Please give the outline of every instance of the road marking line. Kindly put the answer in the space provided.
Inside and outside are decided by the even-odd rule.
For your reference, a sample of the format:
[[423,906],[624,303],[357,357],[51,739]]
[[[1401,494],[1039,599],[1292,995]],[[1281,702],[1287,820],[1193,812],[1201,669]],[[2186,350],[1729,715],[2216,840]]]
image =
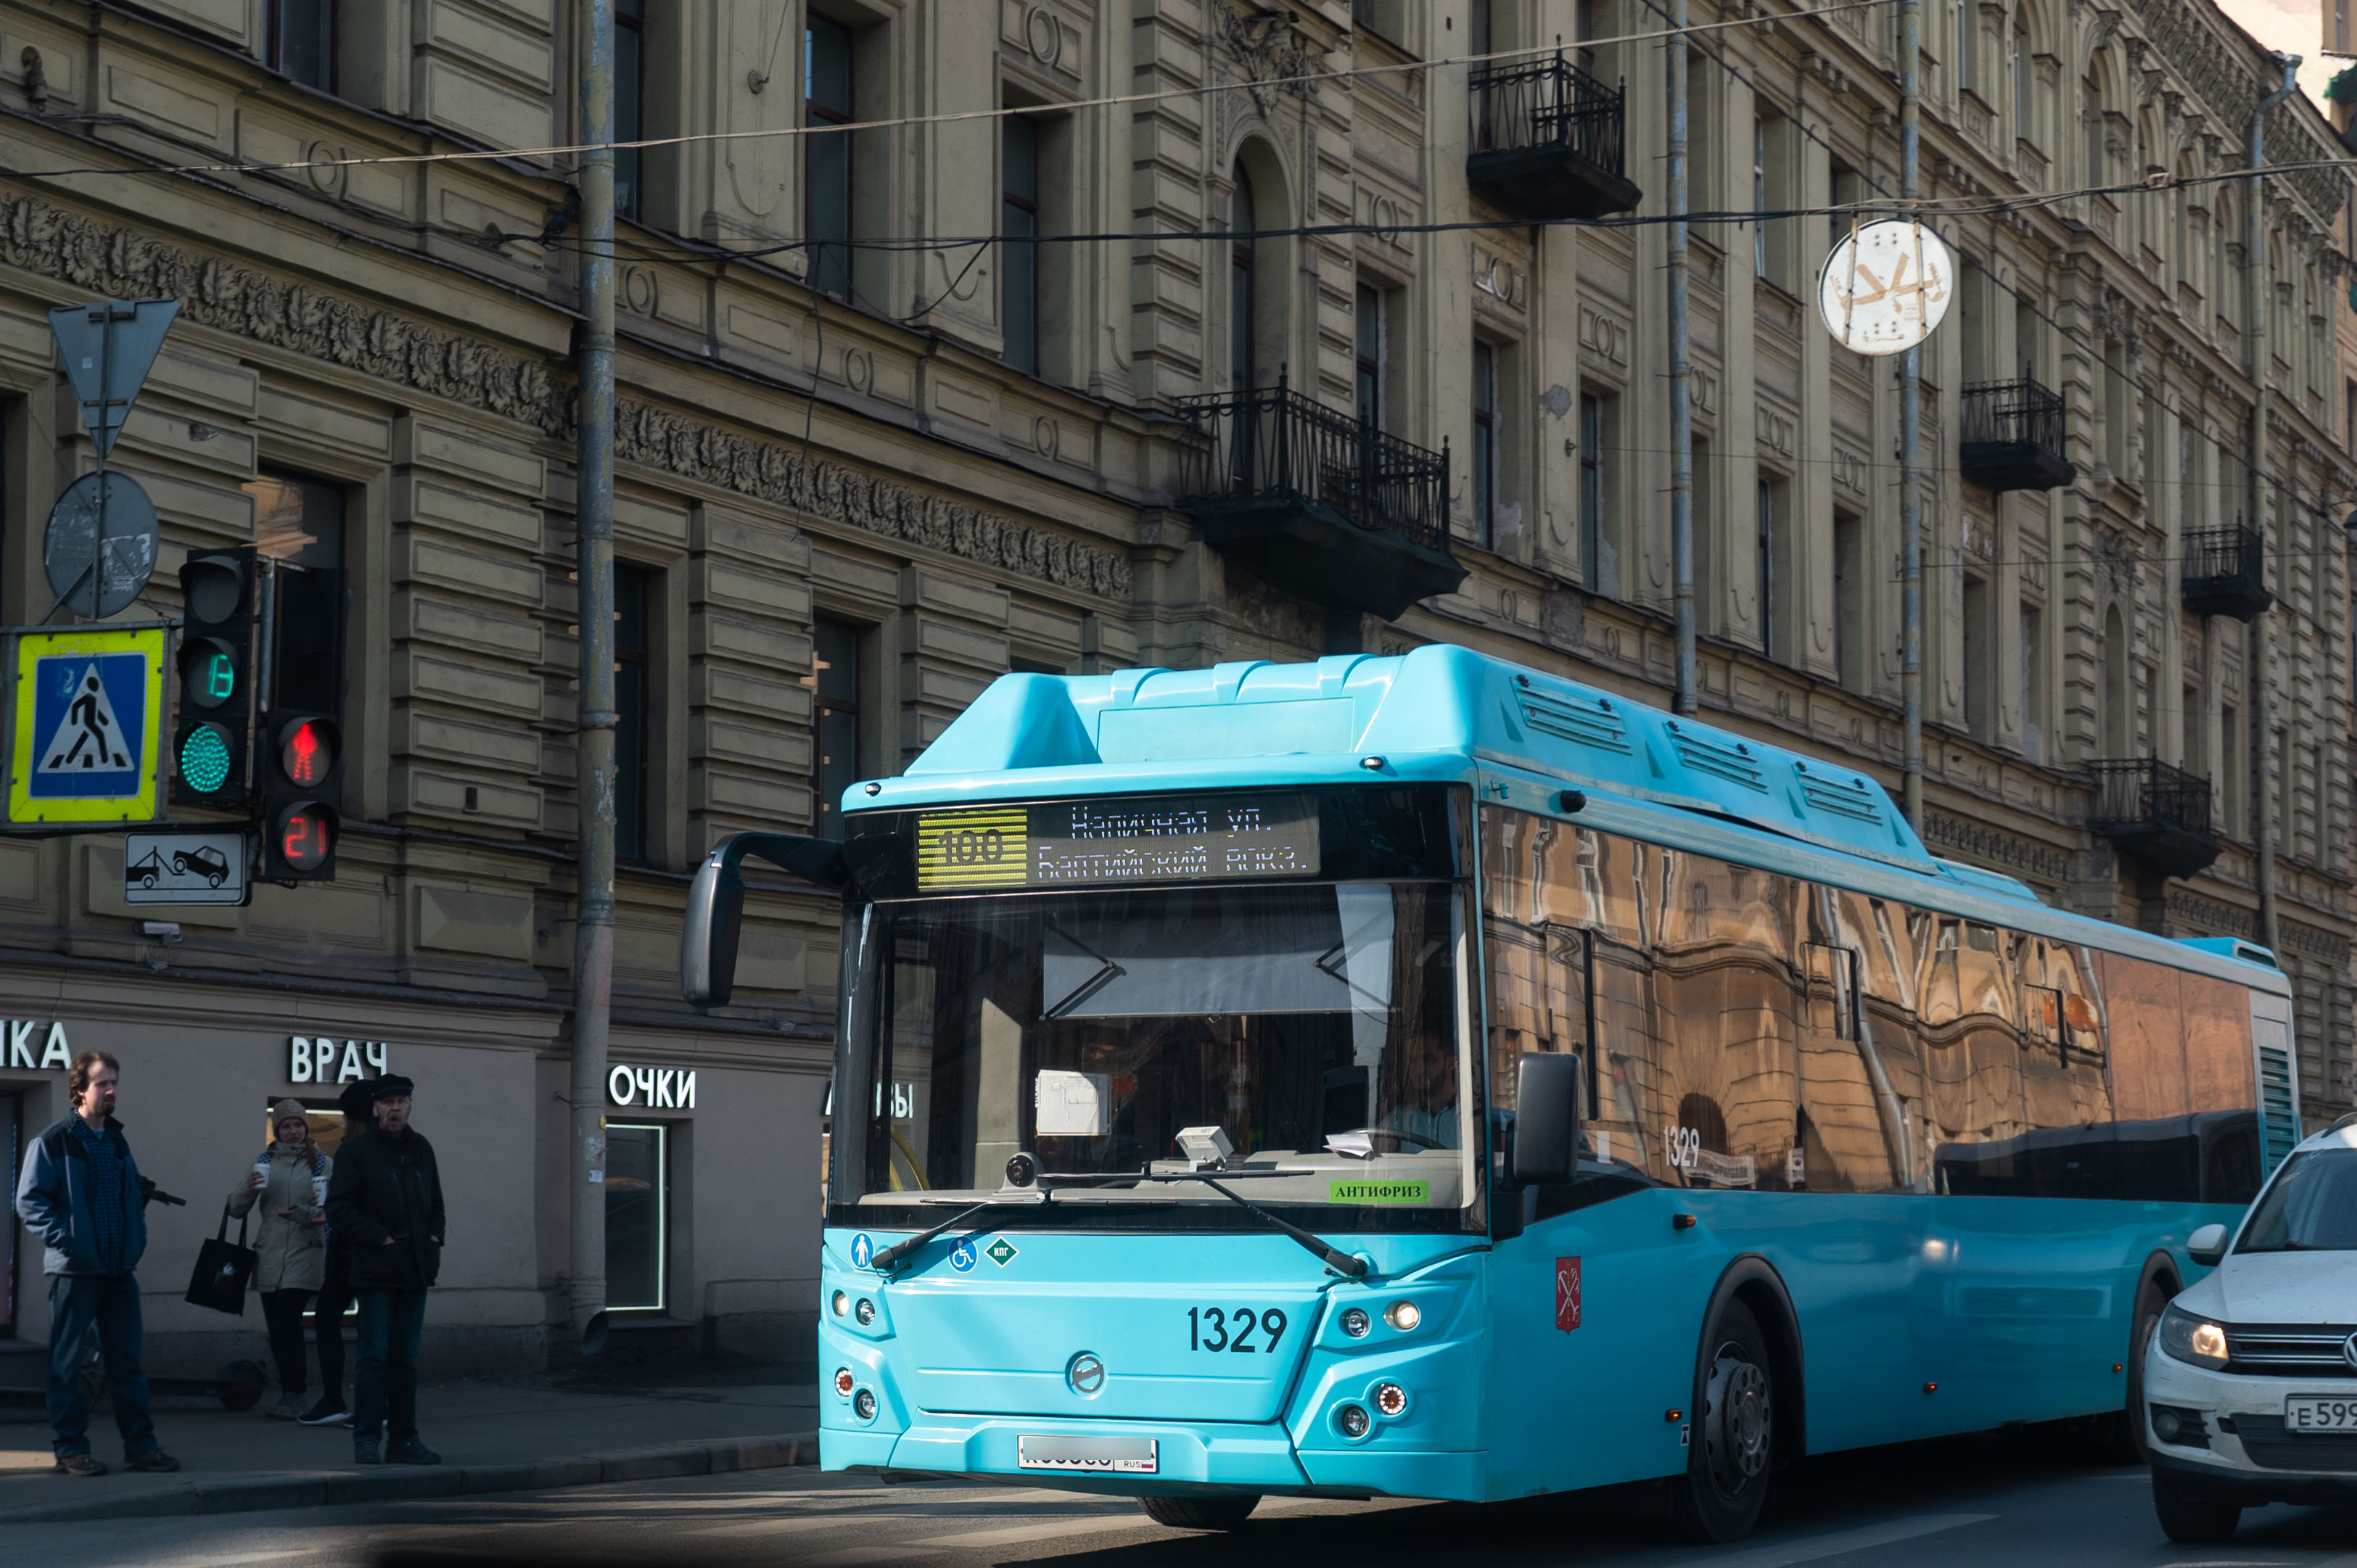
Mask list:
[[1162,1528],[1141,1513],[1133,1515],[1103,1514],[1042,1524],[968,1532],[920,1539],[908,1544],[931,1548],[978,1548],[1005,1546],[1069,1536],[1158,1529]]
[[780,1517],[695,1528],[682,1532],[694,1538],[718,1538],[800,1532],[830,1528],[850,1529],[871,1523],[915,1521],[929,1522],[931,1517],[904,1513],[864,1513],[844,1512]]
[[1690,1560],[1671,1568],[1781,1568],[1905,1541],[1996,1519],[1988,1513],[1921,1516],[1716,1556]]

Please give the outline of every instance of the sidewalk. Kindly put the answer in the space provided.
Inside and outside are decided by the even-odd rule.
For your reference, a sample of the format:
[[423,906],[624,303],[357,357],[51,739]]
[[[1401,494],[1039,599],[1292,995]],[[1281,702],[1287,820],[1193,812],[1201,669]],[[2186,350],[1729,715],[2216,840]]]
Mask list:
[[126,1474],[110,1410],[95,1412],[92,1451],[113,1469],[104,1478],[75,1479],[53,1474],[48,1429],[36,1409],[0,1406],[0,1524],[81,1519],[224,1512],[382,1499],[534,1489],[815,1463],[816,1390],[806,1380],[780,1380],[808,1368],[691,1363],[593,1379],[577,1377],[429,1385],[419,1391],[421,1434],[446,1462],[437,1466],[351,1465],[351,1432],[340,1426],[311,1427],[264,1418],[260,1409],[232,1414],[210,1402],[159,1398],[156,1412],[158,1435],[183,1469],[171,1475]]

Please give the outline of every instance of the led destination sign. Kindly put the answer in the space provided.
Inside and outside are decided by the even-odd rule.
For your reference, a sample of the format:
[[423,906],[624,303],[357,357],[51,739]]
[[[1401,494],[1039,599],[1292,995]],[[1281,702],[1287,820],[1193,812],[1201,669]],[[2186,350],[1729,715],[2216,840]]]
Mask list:
[[920,891],[1220,880],[1317,875],[1320,868],[1318,815],[1315,801],[1303,794],[1280,794],[1056,802],[920,814],[917,829],[917,885]]

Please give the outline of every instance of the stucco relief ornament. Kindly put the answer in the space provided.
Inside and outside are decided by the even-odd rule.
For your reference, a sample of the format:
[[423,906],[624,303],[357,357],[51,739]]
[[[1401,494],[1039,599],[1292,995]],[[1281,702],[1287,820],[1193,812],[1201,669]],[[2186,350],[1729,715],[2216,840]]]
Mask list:
[[1289,13],[1271,13],[1267,7],[1255,7],[1250,14],[1232,7],[1222,7],[1219,26],[1221,41],[1243,66],[1253,101],[1262,114],[1268,113],[1278,88],[1306,99],[1309,85],[1301,79],[1319,66],[1320,57],[1303,47]]

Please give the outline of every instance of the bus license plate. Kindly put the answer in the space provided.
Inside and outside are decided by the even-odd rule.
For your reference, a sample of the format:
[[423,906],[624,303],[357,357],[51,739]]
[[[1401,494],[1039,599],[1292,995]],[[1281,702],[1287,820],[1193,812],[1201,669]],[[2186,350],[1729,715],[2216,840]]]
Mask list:
[[1018,1436],[1018,1469],[1075,1473],[1153,1474],[1158,1470],[1158,1440],[1146,1438],[1058,1436],[1024,1434]]
[[2286,1400],[2285,1430],[2291,1434],[2357,1434],[2357,1396],[2292,1396]]

